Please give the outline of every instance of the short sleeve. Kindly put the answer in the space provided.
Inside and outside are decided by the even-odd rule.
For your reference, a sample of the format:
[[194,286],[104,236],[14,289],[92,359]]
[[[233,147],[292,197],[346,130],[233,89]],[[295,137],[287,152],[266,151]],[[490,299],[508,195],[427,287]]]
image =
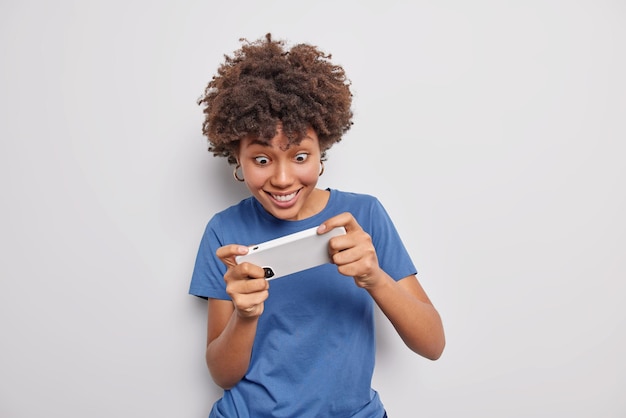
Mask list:
[[396,281],[411,275],[417,274],[417,270],[396,228],[389,215],[381,203],[376,198],[371,207],[372,212],[370,218],[372,221],[370,227],[370,232],[377,254],[380,267]]
[[222,261],[215,255],[216,250],[223,245],[219,237],[219,224],[214,218],[207,224],[200,243],[195,263],[189,290],[189,294],[204,298],[212,298],[228,300],[231,299],[226,292],[225,283],[223,278],[226,271],[226,267]]

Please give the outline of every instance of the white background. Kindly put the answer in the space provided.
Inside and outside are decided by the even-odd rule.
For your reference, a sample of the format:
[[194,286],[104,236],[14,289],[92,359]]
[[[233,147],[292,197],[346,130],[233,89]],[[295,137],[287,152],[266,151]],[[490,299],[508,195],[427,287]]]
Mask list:
[[448,343],[442,359],[432,363],[411,353],[380,315],[378,359],[374,387],[379,391],[391,417],[626,417],[625,305],[626,241],[626,3],[619,1],[349,1],[191,1],[109,0],[83,1],[3,0],[0,4],[0,184],[2,197],[0,279],[0,416],[4,418],[57,417],[205,417],[219,393],[204,366],[206,303],[186,294],[201,233],[212,214],[246,196],[246,190],[232,179],[230,166],[208,154],[201,132],[202,112],[196,101],[224,56],[239,47],[239,38],[257,39],[267,32],[290,43],[309,42],[329,51],[353,81],[355,126],[331,151],[319,186],[375,194],[388,209],[419,269],[421,281],[443,317]]

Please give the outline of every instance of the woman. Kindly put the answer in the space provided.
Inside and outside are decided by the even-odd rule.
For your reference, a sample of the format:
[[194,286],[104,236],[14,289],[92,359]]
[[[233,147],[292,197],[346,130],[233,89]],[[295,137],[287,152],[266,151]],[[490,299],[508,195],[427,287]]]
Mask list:
[[[375,357],[374,304],[378,305],[411,350],[434,361],[441,355],[446,341],[440,316],[416,278],[416,270],[394,225],[381,203],[373,196],[316,187],[328,151],[352,126],[350,85],[343,68],[330,62],[331,57],[312,45],[300,44],[287,50],[285,42],[273,40],[269,33],[264,39],[245,43],[233,56],[227,56],[200,99],[205,115],[203,130],[209,141],[209,151],[235,165],[234,177],[248,186],[252,196],[212,216],[201,240],[189,293],[208,299],[208,328],[206,361],[214,382],[224,389],[224,396],[214,404],[209,417],[357,417],[378,418],[386,416],[381,399],[371,385]],[[320,234],[343,225],[347,234],[331,238],[328,245],[332,263],[267,282],[262,267],[248,263],[237,264],[234,257],[247,253],[248,246],[316,226]]]

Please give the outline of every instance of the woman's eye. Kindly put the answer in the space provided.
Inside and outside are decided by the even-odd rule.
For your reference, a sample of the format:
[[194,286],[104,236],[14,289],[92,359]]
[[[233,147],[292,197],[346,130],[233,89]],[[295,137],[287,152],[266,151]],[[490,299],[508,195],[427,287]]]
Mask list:
[[261,165],[265,165],[269,163],[269,159],[268,158],[263,156],[260,156],[255,158],[256,162]]
[[298,162],[303,162],[307,159],[309,155],[306,153],[300,153],[296,155],[295,160]]

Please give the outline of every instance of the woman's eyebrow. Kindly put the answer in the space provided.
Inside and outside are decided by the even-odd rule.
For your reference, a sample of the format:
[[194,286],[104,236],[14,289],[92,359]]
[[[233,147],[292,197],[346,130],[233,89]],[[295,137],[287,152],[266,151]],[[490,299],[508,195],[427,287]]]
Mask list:
[[263,141],[259,139],[253,139],[255,140],[251,140],[248,145],[260,145],[266,147],[270,147],[271,145],[269,142]]

